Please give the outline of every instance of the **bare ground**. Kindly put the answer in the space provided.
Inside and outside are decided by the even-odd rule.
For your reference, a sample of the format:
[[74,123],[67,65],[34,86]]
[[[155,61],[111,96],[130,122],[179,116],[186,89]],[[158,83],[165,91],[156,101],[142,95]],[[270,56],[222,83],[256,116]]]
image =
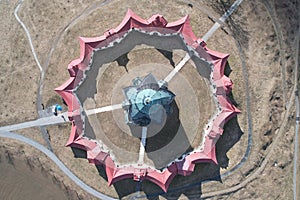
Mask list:
[[[250,105],[253,133],[253,143],[250,156],[241,168],[219,182],[209,182],[183,191],[160,196],[161,199],[168,198],[200,198],[201,193],[223,189],[238,184],[257,169],[273,141],[283,118],[284,109],[281,68],[283,64],[286,69],[286,94],[290,96],[289,89],[293,83],[294,58],[292,45],[297,31],[297,4],[291,1],[270,3],[274,10],[272,16],[263,1],[258,0],[250,2],[244,1],[225,26],[223,30],[219,29],[208,42],[208,47],[214,50],[230,54],[229,63],[232,70],[230,77],[234,83],[233,97],[242,113],[237,119],[240,127],[244,133],[240,139],[226,154],[229,159],[228,170],[241,160],[247,144],[248,126],[246,104],[246,86],[241,66],[240,53],[236,45],[236,39],[241,45],[246,61],[249,83]],[[79,56],[78,36],[100,36],[107,28],[116,27],[123,17],[129,7],[145,19],[155,13],[163,14],[169,22],[187,14],[191,16],[193,29],[197,36],[203,36],[213,24],[207,17],[207,13],[214,19],[220,17],[226,4],[212,2],[198,3],[193,1],[193,8],[180,1],[170,3],[170,7],[163,5],[157,1],[147,3],[132,1],[115,1],[84,16],[69,27],[66,31],[62,32],[71,20],[86,8],[93,6],[87,2],[62,3],[30,2],[25,1],[19,12],[22,19],[29,28],[38,55],[42,63],[47,64],[47,58],[55,40],[61,35],[61,39],[55,47],[47,71],[42,98],[47,106],[60,100],[52,90],[69,78],[66,67],[71,60]],[[0,49],[1,54],[0,63],[3,69],[0,75],[1,87],[1,125],[9,124],[33,119],[37,116],[35,107],[36,91],[39,79],[39,73],[32,56],[23,30],[16,22],[13,15],[15,4],[11,2],[1,1],[0,8],[3,12],[0,25],[8,34],[2,34],[1,38],[4,43]],[[230,194],[214,199],[292,199],[292,169],[294,126],[294,116],[292,112],[286,132],[275,149],[263,173],[255,180],[242,189]],[[71,149],[63,147],[67,140],[70,129],[68,126],[52,126],[47,128],[50,134],[54,151],[67,166],[88,184],[115,197],[130,195],[119,188],[127,184],[129,192],[131,186],[122,181],[121,186],[107,187],[106,179],[94,174],[99,173],[94,166],[90,165],[82,158],[75,159]],[[33,149],[23,146],[25,154],[29,157],[39,157],[48,172],[54,175],[59,181],[63,181],[67,186],[78,190],[82,198],[86,199],[88,195],[83,192],[62,175],[60,171],[45,158]],[[3,146],[18,156],[20,144],[9,140],[3,140]],[[189,177],[177,177],[171,185],[171,189],[185,182],[194,182],[197,176]],[[41,136],[36,136],[38,130],[23,130],[19,132],[42,142]],[[145,182],[142,189],[148,194],[160,190],[151,184]],[[197,5],[203,4],[208,12],[199,11]],[[276,30],[272,20],[277,20],[280,30]],[[199,165],[200,171],[211,166]],[[225,132],[230,138],[231,127]],[[272,18],[275,13],[276,19]],[[225,168],[220,171],[225,172]]]

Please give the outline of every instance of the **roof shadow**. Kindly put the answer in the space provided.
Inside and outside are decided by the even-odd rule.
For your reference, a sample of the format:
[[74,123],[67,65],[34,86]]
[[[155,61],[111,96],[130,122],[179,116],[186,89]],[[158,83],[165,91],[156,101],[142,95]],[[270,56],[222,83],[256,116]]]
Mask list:
[[[164,168],[170,163],[184,154],[193,150],[183,127],[179,118],[179,109],[176,101],[173,101],[171,105],[172,112],[166,116],[166,121],[157,133],[149,133],[150,137],[147,137],[146,142],[145,151],[148,158],[152,161],[155,168],[160,169]],[[132,135],[139,137],[141,137],[142,127],[134,125],[129,125]],[[158,129],[153,128],[155,132]]]
[[[228,151],[238,142],[243,134],[238,122],[237,117],[234,117],[225,124],[224,129],[223,135],[219,139],[216,145],[216,153],[218,165],[210,163],[199,163],[195,165],[194,171],[191,175],[187,176],[176,175],[172,181],[168,189],[168,192],[166,193],[160,188],[152,182],[148,181],[143,181],[141,189],[145,194],[139,197],[143,199],[156,200],[160,199],[159,196],[161,196],[167,199],[173,199],[175,200],[183,197],[184,196],[188,199],[201,199],[202,191],[202,184],[208,181],[213,181],[222,182],[220,171],[221,168],[228,168],[229,159],[227,156]],[[238,165],[239,163],[235,164]]]

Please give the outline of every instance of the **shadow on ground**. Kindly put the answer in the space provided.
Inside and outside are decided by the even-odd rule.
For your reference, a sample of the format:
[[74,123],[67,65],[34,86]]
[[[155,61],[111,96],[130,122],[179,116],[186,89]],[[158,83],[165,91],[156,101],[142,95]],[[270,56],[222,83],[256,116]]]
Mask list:
[[[172,111],[169,115],[165,115],[166,119],[164,124],[158,125],[154,123],[149,124],[147,132],[147,135],[151,136],[147,138],[145,150],[147,158],[148,158],[152,161],[155,168],[160,169],[164,168],[170,163],[184,154],[193,150],[191,146],[190,142],[183,127],[179,118],[179,109],[175,100],[171,103]],[[142,129],[140,126],[130,125],[130,129],[133,136],[141,138]]]
[[[175,176],[175,177],[171,183],[167,193],[165,193],[156,185],[149,181],[145,180],[142,182],[137,182],[131,179],[127,179],[116,182],[113,186],[118,194],[120,199],[130,199],[139,195],[141,196],[141,199],[145,199],[158,200],[160,195],[168,199],[177,199],[183,195],[190,199],[201,199],[202,189],[201,185],[205,181],[215,181],[222,182],[220,174],[220,169],[228,167],[229,158],[227,157],[227,153],[239,140],[243,133],[240,128],[238,122],[237,117],[234,117],[225,124],[224,128],[224,132],[218,141],[216,145],[217,159],[219,164],[218,165],[207,163],[200,163],[196,165],[193,173],[189,176],[184,177],[179,175]],[[75,148],[71,148],[76,158],[86,158],[86,152],[83,150]],[[98,171],[100,176],[106,180],[107,178],[104,167],[96,165]]]
[[[158,200],[160,195],[167,199],[178,199],[182,197],[189,199],[201,199],[202,191],[202,184],[207,181],[215,181],[222,182],[220,172],[220,168],[227,168],[229,163],[229,159],[227,155],[228,151],[239,141],[243,133],[240,127],[236,116],[230,120],[225,125],[223,134],[219,139],[216,145],[216,153],[218,165],[207,163],[200,163],[196,165],[193,173],[189,176],[176,175],[170,185],[167,194],[158,186],[147,180],[141,182],[137,182],[131,179],[125,179],[117,182],[113,185],[120,199],[145,199]],[[185,143],[187,142],[186,150],[181,152],[181,154],[192,150],[186,135],[185,134],[184,129],[180,130],[182,126],[179,117],[179,110],[176,102],[174,102],[173,109],[173,113],[167,118],[167,122],[158,133],[148,138],[146,149],[147,155],[153,162],[156,165],[161,162],[159,157],[163,157],[162,156],[151,154],[164,147],[171,142],[178,132],[181,134],[182,138],[181,142]],[[76,158],[86,158],[86,152],[75,148],[71,148]],[[103,166],[96,166],[100,176],[107,181],[107,177]],[[226,76],[230,76],[231,70],[229,64],[227,64],[224,73]],[[234,105],[238,106],[231,92],[228,96]],[[136,130],[132,129],[133,132],[141,133],[141,130]],[[170,156],[175,156],[174,152],[170,152]]]

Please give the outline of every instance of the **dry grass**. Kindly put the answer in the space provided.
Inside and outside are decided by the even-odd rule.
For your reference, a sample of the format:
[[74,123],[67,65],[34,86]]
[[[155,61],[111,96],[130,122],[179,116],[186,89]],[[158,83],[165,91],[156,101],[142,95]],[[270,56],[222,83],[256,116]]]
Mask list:
[[[197,36],[203,36],[213,24],[204,12],[199,10],[196,6],[203,4],[211,17],[218,18],[217,12],[210,8],[210,1],[203,3],[191,1],[195,7],[191,8],[181,1],[156,1],[118,0],[99,8],[97,3],[78,1],[67,2],[57,1],[50,3],[46,1],[25,1],[19,12],[20,17],[28,27],[32,37],[33,43],[41,63],[45,66],[49,66],[46,72],[43,93],[43,100],[46,106],[58,101],[60,97],[52,90],[68,79],[67,65],[72,60],[79,57],[79,49],[78,36],[100,36],[105,30],[118,26],[129,7],[143,18],[147,18],[156,13],[163,14],[168,21],[173,21],[187,14],[190,15],[193,29]],[[226,179],[221,183],[213,182],[186,191],[185,195],[191,198],[191,194],[220,189],[237,184],[254,168],[259,164],[261,157],[266,152],[261,148],[274,137],[281,117],[282,101],[270,102],[270,98],[274,92],[281,98],[280,83],[281,79],[278,53],[279,47],[276,35],[266,11],[263,6],[256,1],[250,3],[246,1],[239,8],[238,14],[232,16],[237,20],[244,20],[242,26],[249,35],[249,46],[245,49],[246,61],[248,73],[251,103],[251,111],[253,123],[253,147],[249,158],[242,168]],[[0,125],[5,125],[33,119],[37,117],[35,101],[39,78],[39,72],[31,53],[24,31],[14,18],[13,11],[17,2],[0,1],[0,29],[6,34],[1,34],[0,61],[1,70],[0,75],[0,116],[1,120]],[[236,193],[231,195],[229,199],[265,199],[270,198],[291,199],[291,190],[281,188],[291,188],[291,166],[293,138],[293,128],[290,128],[274,154],[269,164],[260,178]],[[230,54],[229,63],[232,70],[230,77],[234,83],[233,95],[242,113],[238,117],[239,124],[244,133],[240,140],[227,153],[229,160],[229,169],[239,162],[243,155],[247,141],[247,120],[246,116],[245,87],[239,54],[229,28],[225,26],[230,35],[219,29],[208,42],[208,48]],[[69,125],[48,127],[54,151],[58,156],[73,172],[90,185],[101,191],[119,198],[118,192],[126,196],[126,192],[121,192],[118,186],[108,187],[105,179],[98,175],[98,171],[84,159],[74,158],[71,149],[63,147],[71,130]],[[96,100],[96,106],[109,105],[112,101],[112,96],[107,91],[113,90],[113,86],[122,76],[125,70],[112,63],[99,80],[101,84]],[[28,157],[36,155],[50,172],[70,186],[79,189],[42,155],[34,150],[26,146],[22,146],[23,150],[19,148],[22,144],[9,140],[3,140],[3,145],[13,150],[24,151]],[[293,16],[291,22],[285,12],[293,13],[293,5],[283,6],[278,1],[275,6],[286,43],[291,45],[296,31],[285,22],[295,23]],[[97,117],[112,130],[106,130],[110,133],[119,131],[123,140],[112,140],[117,144],[128,150],[136,152],[138,139],[133,140],[119,129],[113,122],[111,114],[107,113]],[[212,166],[200,165],[192,177],[177,177],[172,183],[171,188],[175,188],[186,182],[192,182],[201,178],[201,172]],[[150,62],[143,51],[137,51],[129,55],[132,62],[128,67],[129,71],[140,65]],[[286,45],[286,52],[285,56],[287,60],[288,78],[292,75],[293,60],[292,55],[293,49]],[[38,129],[27,129],[19,132],[38,141],[42,142]],[[85,14],[63,32],[64,27],[87,8],[91,8],[92,12]],[[181,73],[189,80],[194,78],[194,71],[187,66]],[[154,186],[145,181],[143,188],[146,192],[160,191]],[[191,86],[196,92],[197,96],[201,96],[202,86],[197,85],[195,81],[190,81]],[[275,155],[280,155],[285,158],[280,160],[283,168],[273,167],[274,162],[279,160]],[[155,52],[160,64],[169,65],[168,61]],[[268,129],[270,115],[274,120],[271,125],[271,135],[264,135]],[[130,190],[132,183],[122,182],[124,188]],[[204,113],[209,113],[211,107],[199,106],[205,108]],[[174,56],[175,64],[180,60],[181,56]],[[179,198],[185,198],[180,193],[172,196]],[[50,50],[53,46],[53,55],[49,57]],[[57,38],[61,38],[56,47],[55,42]],[[209,102],[200,98],[198,102]],[[199,138],[194,138],[196,143],[200,142]],[[180,107],[183,102],[177,102]],[[186,127],[190,127],[187,120]],[[128,148],[127,144],[133,144]],[[81,195],[87,195],[81,191]]]

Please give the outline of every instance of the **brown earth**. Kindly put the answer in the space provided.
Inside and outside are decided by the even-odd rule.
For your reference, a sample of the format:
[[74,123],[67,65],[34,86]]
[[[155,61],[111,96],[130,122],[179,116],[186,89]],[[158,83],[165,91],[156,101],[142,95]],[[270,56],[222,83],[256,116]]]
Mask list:
[[[195,148],[201,145],[204,126],[211,117],[215,110],[215,106],[211,99],[208,86],[206,85],[208,81],[200,77],[197,71],[190,63],[184,67],[179,75],[174,78],[169,84],[168,88],[177,95],[175,99],[177,110],[174,106],[174,113],[168,117],[167,121],[160,125],[150,124],[148,128],[147,134],[149,138],[147,143],[149,148],[145,150],[150,152],[147,157],[162,157],[163,150],[170,153],[160,162],[155,164],[157,168],[162,168],[175,159],[179,157],[190,148]],[[173,68],[169,61],[155,49],[151,48],[143,49],[139,48],[128,53],[129,61],[127,68],[127,72],[115,62],[105,66],[99,73],[97,80],[97,92],[94,98],[87,98],[83,104],[90,105],[85,109],[91,109],[113,104],[120,104],[124,99],[122,89],[132,84],[132,81],[136,76],[143,77],[151,73],[159,80],[164,78],[171,72]],[[141,129],[134,127],[129,128],[124,119],[124,113],[121,108],[112,112],[101,113],[87,117],[92,130],[86,131],[87,136],[94,135],[96,140],[101,139],[112,151],[116,158],[117,163],[130,164],[136,164],[140,145],[140,139],[131,136],[141,134]],[[177,152],[172,144],[166,149],[153,153],[154,149],[160,149],[175,137],[176,132],[180,136],[181,147]],[[175,63],[179,62],[183,52],[179,55],[174,54],[173,59]],[[83,91],[84,96],[87,90],[83,88],[78,92]],[[93,82],[85,84],[90,88]],[[153,165],[149,159],[147,164]],[[180,112],[175,116],[178,108]],[[188,80],[195,80],[189,83]],[[175,123],[177,119],[179,124]],[[90,131],[94,132],[89,134]]]
[[6,147],[1,146],[0,161],[0,173],[1,179],[0,183],[1,187],[0,192],[2,199],[30,199],[34,200],[45,199],[67,199],[67,195],[61,187],[61,185],[54,181],[54,176],[51,181],[51,177],[46,171],[35,164],[31,163],[29,157],[24,163],[24,155],[22,159],[14,155],[13,157],[11,151],[8,151]]
[[[241,160],[246,149],[249,126],[252,130],[252,147],[249,157],[242,167],[235,171],[229,177],[222,178],[222,182],[215,181],[201,184],[181,191],[161,195],[158,199],[199,199],[202,193],[224,189],[239,184],[259,168],[276,137],[280,138],[263,172],[254,180],[238,191],[221,196],[212,199],[292,199],[292,166],[294,138],[295,116],[293,108],[283,136],[278,133],[281,126],[285,112],[285,106],[291,94],[295,61],[294,42],[298,28],[298,17],[299,3],[292,1],[254,0],[256,1],[244,1],[224,26],[213,35],[207,43],[209,48],[221,52],[230,53],[229,64],[232,71],[229,77],[234,81],[233,97],[242,113],[225,127],[225,132],[217,146],[218,152],[219,164],[228,169],[222,169],[206,164],[199,164],[193,176],[187,177],[176,176],[169,189],[177,188],[187,183],[191,183],[218,175],[218,171],[225,172],[231,169]],[[99,3],[91,3],[86,1],[70,2],[56,1],[52,3],[44,1],[25,1],[20,10],[19,15],[29,29],[38,57],[46,70],[43,92],[43,101],[46,106],[62,100],[52,90],[68,79],[68,73],[66,69],[68,63],[79,56],[79,44],[77,40],[77,36],[99,36],[107,29],[118,26],[129,7],[141,17],[147,18],[156,13],[163,14],[168,21],[174,21],[186,14],[190,14],[193,30],[197,36],[203,36],[213,24],[209,17],[213,20],[219,18],[233,1],[207,1],[203,2],[191,1],[190,7],[185,1],[172,1],[166,2],[154,1],[113,1],[107,5],[97,8]],[[39,72],[30,50],[27,38],[24,31],[14,18],[13,13],[17,2],[0,1],[1,16],[0,23],[2,44],[0,48],[0,65],[3,69],[0,73],[1,90],[0,101],[1,119],[0,126],[35,119],[37,115],[35,102],[37,89],[39,82]],[[109,188],[105,179],[98,175],[103,173],[103,169],[95,167],[82,158],[75,158],[71,149],[64,147],[70,131],[70,125],[47,126],[51,139],[51,143],[56,154],[74,173],[91,186],[101,191],[118,198],[129,195],[135,191],[135,182],[128,180],[123,181]],[[7,149],[15,157],[24,154],[21,159],[39,160],[47,173],[53,175],[58,182],[63,182],[67,189],[76,190],[82,200],[91,198],[67,178],[45,157],[35,150],[12,140],[1,139],[3,148]],[[42,143],[44,142],[37,128],[17,131]],[[144,182],[141,187],[147,195],[161,190],[149,182]],[[250,99],[250,110],[247,110],[246,98],[248,92]],[[68,25],[76,16],[83,16],[69,26]],[[241,54],[245,59],[245,67],[244,72],[242,67]],[[237,140],[233,147],[228,146],[228,141]],[[252,127],[247,120],[247,114],[251,114]],[[110,97],[101,96],[100,99],[106,99],[109,104]],[[240,129],[245,133],[238,139]],[[283,82],[282,67],[286,78]],[[33,166],[40,166],[36,160]],[[282,90],[283,85],[287,90]],[[54,54],[50,54],[52,48]]]

